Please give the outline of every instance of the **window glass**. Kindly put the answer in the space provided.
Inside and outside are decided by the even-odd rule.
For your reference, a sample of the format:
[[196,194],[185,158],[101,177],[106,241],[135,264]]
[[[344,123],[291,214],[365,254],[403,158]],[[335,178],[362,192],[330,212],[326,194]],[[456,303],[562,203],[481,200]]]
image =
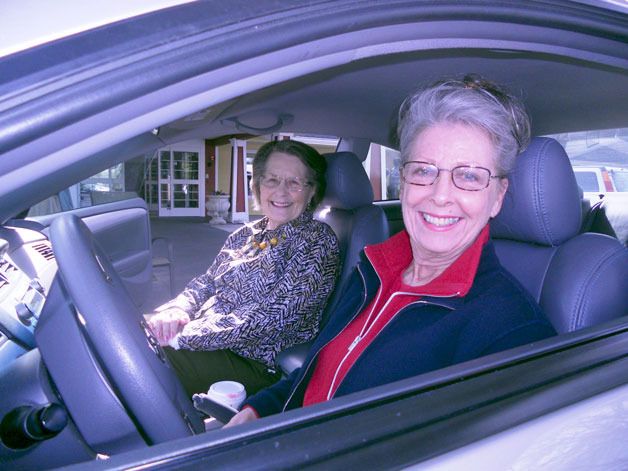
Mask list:
[[146,159],[145,167],[144,167],[146,174],[146,179],[144,183],[144,192],[143,196],[150,210],[156,210],[158,203],[158,171],[159,163],[156,154]]
[[124,164],[120,163],[97,174],[79,183],[80,191],[80,207],[90,206],[120,199],[119,195],[113,195],[113,193],[123,192],[125,188],[124,175]]
[[596,130],[556,134],[549,136],[559,141],[564,148],[570,159],[575,172],[577,181],[585,194],[585,198],[596,200],[609,193],[628,192],[628,128],[615,128],[617,129]]
[[574,169],[576,178],[578,185],[582,188],[584,192],[596,192],[600,191],[597,174],[593,171],[589,171],[585,170],[581,171]]
[[621,192],[628,192],[628,169],[611,169],[609,173],[612,181],[613,181],[616,191]]
[[199,208],[199,192],[198,185],[194,184],[173,184],[173,206],[176,208]]
[[386,190],[384,195],[382,195],[382,199],[399,199],[400,174],[400,170],[401,157],[399,151],[386,147],[382,146],[385,158],[386,172],[386,180],[385,182]]
[[628,128],[613,129],[565,133],[549,136],[558,140],[566,151],[573,167],[577,183],[583,191],[582,208],[582,231],[606,234],[617,238],[625,244],[628,244],[628,186]]
[[364,163],[365,169],[370,178],[373,189],[375,200],[392,200],[399,199],[400,171],[400,164],[401,160],[399,151],[379,144],[371,143],[368,155]]
[[161,163],[161,173],[160,178],[163,179],[168,179],[170,176],[170,151],[161,151],[159,152]]
[[[54,195],[31,207],[27,213],[26,217],[33,217],[67,211],[85,207],[133,198],[138,196],[137,191],[127,191],[126,177],[133,176],[140,180],[143,166],[143,156],[138,163],[135,159],[124,163],[117,164],[94,175]],[[137,172],[141,173],[135,176]]]
[[174,179],[181,180],[185,179],[187,180],[191,179],[194,180],[198,179],[199,171],[199,154],[196,152],[186,152],[174,151],[173,154]]

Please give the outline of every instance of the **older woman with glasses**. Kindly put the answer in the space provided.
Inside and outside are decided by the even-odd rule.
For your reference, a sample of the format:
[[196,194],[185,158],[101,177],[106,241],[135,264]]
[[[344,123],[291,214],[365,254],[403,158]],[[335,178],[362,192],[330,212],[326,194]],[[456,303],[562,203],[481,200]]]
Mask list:
[[406,99],[401,108],[398,132],[402,159],[400,194],[405,229],[382,244],[365,247],[363,260],[326,326],[315,342],[303,366],[288,378],[248,398],[245,407],[230,421],[232,425],[300,406],[311,405],[353,392],[409,377],[554,335],[554,330],[532,297],[499,263],[489,236],[489,220],[499,213],[508,185],[508,173],[513,169],[515,158],[529,142],[529,119],[520,102],[497,86],[476,76],[468,76],[461,80],[444,80],[421,90]]
[[326,160],[312,147],[297,141],[271,141],[261,147],[254,158],[251,188],[257,204],[264,215],[262,219],[244,226],[229,236],[220,252],[206,273],[192,280],[178,297],[157,309],[157,313],[149,319],[149,324],[165,350],[186,390],[190,394],[206,391],[213,382],[221,380],[239,381],[250,394],[280,379],[274,363],[276,354],[283,349],[312,339],[318,332],[320,316],[334,285],[339,263],[339,251],[337,239],[330,227],[312,218],[312,211],[322,198],[326,187],[325,174]]

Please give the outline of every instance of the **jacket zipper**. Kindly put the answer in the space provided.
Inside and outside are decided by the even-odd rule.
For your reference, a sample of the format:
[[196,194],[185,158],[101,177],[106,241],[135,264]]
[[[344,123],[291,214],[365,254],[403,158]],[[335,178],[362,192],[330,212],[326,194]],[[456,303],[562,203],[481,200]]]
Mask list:
[[357,346],[364,336],[368,333],[370,329],[377,321],[377,320],[388,304],[392,299],[392,297],[388,300],[386,302],[375,317],[372,323],[367,327],[368,324],[378,302],[382,290],[380,284],[380,289],[373,308],[367,317],[365,323],[360,332],[351,343],[337,367],[331,382],[329,390],[327,394],[327,401],[331,398],[333,388],[340,370],[345,361],[351,353],[353,349]]
[[[287,406],[302,383],[308,372],[321,350],[338,337],[343,329],[318,349],[315,355],[313,356],[301,378],[292,391],[285,402],[282,411],[285,412]],[[353,321],[364,308],[368,297],[366,280],[359,264],[357,270],[363,282],[364,293],[364,297],[361,304],[352,317],[345,325],[345,327]],[[423,300],[419,300],[411,303],[404,307],[404,309],[391,318],[382,329],[382,332],[394,318],[401,312],[407,308],[415,304],[429,304],[438,306],[453,310],[451,307],[443,304],[428,302]],[[349,350],[339,365],[343,363],[347,356],[363,338],[359,334],[349,346]],[[451,298],[460,294],[460,292],[444,296],[435,296],[435,295],[399,292],[401,294],[408,294],[412,295],[445,298]],[[381,288],[383,283],[377,271],[373,269],[379,281],[379,287]],[[365,255],[369,261],[372,267],[374,265],[365,250]],[[334,380],[338,372],[339,366],[334,376]],[[334,396],[328,394],[328,400]],[[342,381],[336,389],[336,392],[342,383]],[[331,381],[333,386],[334,381]],[[380,293],[377,294],[379,298]]]
[[[369,315],[362,330],[355,338],[349,346],[347,351],[337,367],[327,395],[327,400],[330,400],[333,396],[332,392],[335,382],[337,376],[341,367],[352,351],[368,333],[370,329],[376,322],[378,318],[395,295],[400,294],[404,294],[418,296],[426,296],[425,294],[417,293],[398,292],[393,294],[390,299],[386,301],[385,305],[382,307],[370,326],[366,327],[369,321],[373,311]],[[415,304],[430,304],[429,302],[418,300],[407,305],[400,311],[393,316],[382,328],[380,332],[384,330],[397,315],[404,310]],[[379,281],[379,292],[375,304],[376,306],[382,289],[383,282],[378,272],[374,268],[374,271]],[[358,271],[362,277],[366,299],[366,281],[358,265]],[[453,294],[445,296],[430,296],[433,297],[450,298],[459,295],[460,291]],[[372,267],[375,265],[365,250],[365,255]],[[438,304],[439,303],[430,303],[444,307],[453,310],[451,307]],[[335,391],[337,391],[343,381],[341,381]],[[347,325],[355,319],[355,315]],[[357,311],[356,315],[363,309]]]
[[[333,396],[332,392],[334,389],[336,378],[342,366],[353,350],[369,332],[376,322],[379,317],[384,311],[391,300],[398,295],[405,295],[426,296],[424,295],[415,293],[395,292],[381,309],[371,324],[367,328],[368,318],[365,324],[366,329],[363,328],[363,331],[358,334],[348,348],[344,356],[338,365],[327,394],[327,400],[330,400]],[[418,301],[411,302],[389,319],[380,331],[380,333],[384,331],[389,324],[400,314],[412,306],[420,304],[439,306],[450,310],[454,310],[451,307],[443,304],[422,300],[416,300]],[[456,296],[459,292],[454,294],[445,296],[433,296],[436,297],[447,298]],[[335,389],[337,391],[342,383],[342,380]]]

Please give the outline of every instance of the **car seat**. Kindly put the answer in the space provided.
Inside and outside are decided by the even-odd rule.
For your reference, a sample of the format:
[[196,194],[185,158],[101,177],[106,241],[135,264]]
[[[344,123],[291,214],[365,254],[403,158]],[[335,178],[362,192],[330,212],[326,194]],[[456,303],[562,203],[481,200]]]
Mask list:
[[[321,329],[340,298],[351,273],[359,261],[360,252],[367,245],[378,243],[387,239],[389,234],[388,223],[383,209],[373,203],[374,194],[369,178],[360,160],[354,153],[345,151],[326,154],[327,168],[326,174],[327,186],[324,198],[315,211],[314,218],[328,224],[337,235],[340,251],[341,269],[334,289],[322,314]],[[305,343],[283,351],[277,356],[277,362],[284,373],[288,374],[294,369],[300,366],[304,360],[310,343]]]
[[491,223],[491,235],[501,262],[533,295],[559,333],[569,332],[628,314],[628,251],[618,240],[607,235],[591,233],[580,233],[582,212],[577,183],[567,155],[561,145],[552,138],[534,138],[528,148],[518,158],[501,211]]
[[327,319],[326,315],[332,310],[349,278],[360,258],[360,253],[365,246],[382,242],[388,238],[389,230],[387,219],[382,208],[373,204],[374,196],[370,180],[360,160],[354,153],[346,151],[326,154],[327,168],[326,174],[327,184],[325,195],[314,215],[315,219],[327,223],[334,231],[338,239],[342,264],[336,287],[329,300],[326,311],[323,316],[323,324]]

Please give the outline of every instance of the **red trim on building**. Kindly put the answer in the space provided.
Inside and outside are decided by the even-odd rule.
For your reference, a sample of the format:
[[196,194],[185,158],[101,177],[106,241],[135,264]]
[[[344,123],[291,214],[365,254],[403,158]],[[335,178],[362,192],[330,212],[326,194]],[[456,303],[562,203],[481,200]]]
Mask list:
[[244,152],[244,148],[241,146],[237,146],[237,170],[238,168],[237,177],[237,187],[236,212],[245,212],[245,189],[244,187],[245,183],[244,179],[245,171],[243,171],[246,167]]
[[211,194],[216,191],[216,147],[212,140],[205,140],[204,143],[205,149],[206,163],[206,167],[205,171],[206,179],[205,183],[206,195]]
[[381,146],[376,144],[371,144],[370,163],[370,179],[373,190],[375,200],[382,200],[381,183],[381,159],[382,157]]

